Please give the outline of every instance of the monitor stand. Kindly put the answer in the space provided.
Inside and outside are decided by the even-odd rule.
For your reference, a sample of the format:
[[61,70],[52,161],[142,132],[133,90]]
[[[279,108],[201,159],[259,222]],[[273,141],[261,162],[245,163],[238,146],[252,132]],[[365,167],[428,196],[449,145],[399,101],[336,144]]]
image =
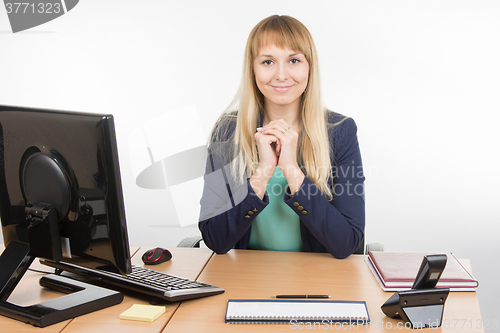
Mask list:
[[0,257],[0,314],[35,326],[44,327],[101,309],[121,303],[124,295],[118,292],[80,282],[72,279],[56,275],[42,276],[39,285],[68,294],[57,298],[30,306],[21,306],[7,302],[7,300],[35,258],[29,254],[30,250],[29,245],[17,242],[10,242]]

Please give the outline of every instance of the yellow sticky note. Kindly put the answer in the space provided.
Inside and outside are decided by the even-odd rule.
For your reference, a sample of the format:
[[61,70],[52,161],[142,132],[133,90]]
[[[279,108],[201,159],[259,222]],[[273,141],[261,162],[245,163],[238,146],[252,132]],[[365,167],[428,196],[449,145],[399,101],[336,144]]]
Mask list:
[[134,304],[133,306],[121,314],[120,315],[120,319],[140,321],[152,322],[161,316],[166,310],[164,306],[142,305],[138,304]]

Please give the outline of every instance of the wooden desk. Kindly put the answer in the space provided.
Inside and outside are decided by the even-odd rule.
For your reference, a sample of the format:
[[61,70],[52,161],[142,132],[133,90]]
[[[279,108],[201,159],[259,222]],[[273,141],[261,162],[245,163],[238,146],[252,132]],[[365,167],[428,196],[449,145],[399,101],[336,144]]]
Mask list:
[[[163,332],[216,332],[295,331],[301,328],[288,325],[232,325],[223,323],[228,299],[251,299],[255,298],[268,299],[275,294],[330,294],[334,300],[349,300],[366,301],[371,321],[371,325],[358,327],[362,330],[375,331],[400,328],[396,325],[405,326],[401,320],[392,319],[384,315],[380,307],[392,294],[381,289],[364,261],[365,256],[353,255],[343,260],[337,260],[327,254],[238,250],[231,250],[227,255],[214,255],[200,276],[201,281],[227,289],[224,294],[183,302]],[[484,332],[483,328],[474,330],[476,326],[482,323],[476,292],[451,292],[448,298],[445,307],[442,327],[432,330],[432,332],[456,332],[467,331]],[[316,329],[332,328],[317,325]]]
[[[28,332],[79,332],[92,333],[105,332],[118,332],[123,333],[130,332],[134,333],[141,332],[161,332],[175,312],[180,302],[171,303],[163,302],[158,305],[166,305],[166,313],[152,323],[119,320],[119,315],[134,304],[149,304],[149,297],[138,295],[125,291],[125,297],[123,302],[117,305],[79,317],[43,328],[35,327],[0,315],[0,331],[21,333]],[[155,266],[148,266],[148,268],[191,279],[196,280],[203,269],[212,256],[212,251],[205,249],[179,248],[169,248],[172,254],[172,260]],[[9,299],[10,302],[22,305],[35,304],[50,299],[61,296],[61,294],[41,287],[38,282],[42,274],[28,271],[14,291]],[[141,258],[142,254],[146,249],[133,248],[132,252],[132,263],[139,266],[143,265]],[[41,265],[36,259],[31,267],[45,271],[52,271],[49,267]],[[3,251],[3,245],[0,244],[0,251]]]
[[[148,304],[149,300],[141,295],[134,295],[127,291],[123,302],[115,306],[41,329],[0,315],[0,324],[1,332],[94,332],[134,332],[214,332],[295,331],[301,328],[288,325],[229,325],[224,323],[227,300],[234,298],[259,298],[266,299],[277,294],[328,294],[337,300],[366,300],[372,323],[366,327],[361,325],[360,330],[379,331],[383,329],[399,329],[403,325],[402,321],[386,317],[379,308],[393,293],[382,291],[364,261],[365,257],[356,255],[343,260],[334,259],[329,254],[234,250],[224,255],[213,255],[209,249],[169,248],[173,255],[172,261],[151,267],[161,271],[211,284],[226,289],[224,294],[176,303],[161,303],[167,307],[167,313],[152,323],[119,320],[119,315],[133,304]],[[443,326],[431,332],[485,332],[481,329],[473,330],[482,323],[476,292],[451,292],[445,306]],[[23,305],[36,303],[62,295],[40,287],[38,283],[41,274],[28,271],[8,301]],[[133,263],[141,265],[140,256],[145,249],[136,249],[135,254],[132,258]],[[34,267],[47,271],[47,267],[34,263]],[[316,329],[324,329],[332,327],[320,327],[317,324]],[[464,265],[469,269],[467,260]]]

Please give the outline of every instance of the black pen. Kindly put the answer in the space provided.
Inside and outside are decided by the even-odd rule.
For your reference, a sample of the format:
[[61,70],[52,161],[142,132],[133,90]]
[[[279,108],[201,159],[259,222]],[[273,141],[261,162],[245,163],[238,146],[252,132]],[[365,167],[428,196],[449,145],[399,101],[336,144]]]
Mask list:
[[295,298],[306,299],[310,299],[314,298],[317,299],[321,299],[330,298],[330,296],[328,295],[277,295],[273,297],[276,298]]

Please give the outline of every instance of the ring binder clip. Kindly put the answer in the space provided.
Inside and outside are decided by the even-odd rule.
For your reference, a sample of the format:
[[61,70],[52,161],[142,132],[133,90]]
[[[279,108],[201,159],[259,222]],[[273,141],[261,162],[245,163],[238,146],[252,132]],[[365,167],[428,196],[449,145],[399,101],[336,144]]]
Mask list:
[[392,318],[400,317],[406,322],[411,323],[411,328],[415,329],[429,327],[437,327],[441,326],[445,302],[449,293],[449,288],[435,288],[436,285],[446,265],[447,258],[445,254],[439,254],[437,255],[426,255],[423,260],[412,289],[407,291],[399,291],[392,295],[381,307],[382,311],[388,316]]

